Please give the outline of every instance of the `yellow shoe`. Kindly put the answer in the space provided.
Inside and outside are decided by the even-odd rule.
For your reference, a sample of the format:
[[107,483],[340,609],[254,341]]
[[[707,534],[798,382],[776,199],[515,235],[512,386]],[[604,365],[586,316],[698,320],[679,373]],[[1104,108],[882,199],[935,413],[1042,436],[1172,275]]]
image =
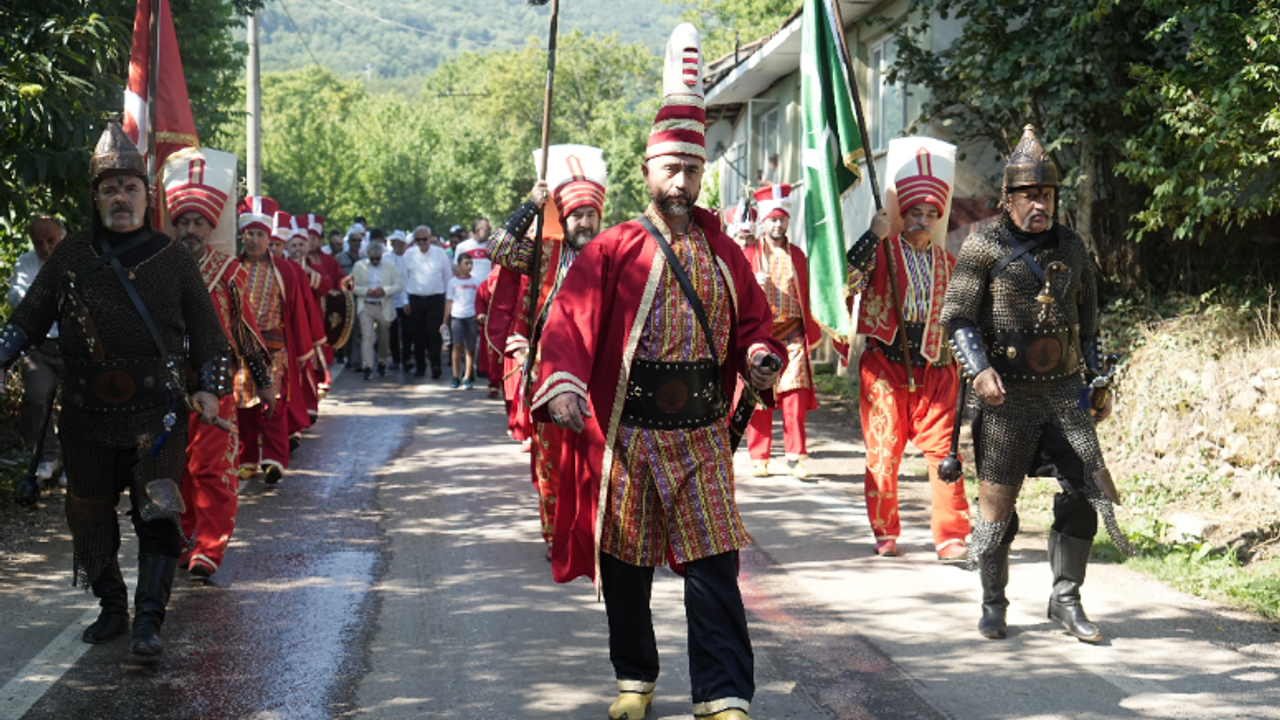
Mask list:
[[747,714],[743,710],[734,708],[718,712],[712,715],[706,716],[699,716],[698,720],[751,720]]
[[804,459],[800,458],[795,461],[791,471],[792,476],[798,479],[804,479],[809,476],[809,472],[804,464]]
[[609,719],[614,720],[643,720],[653,698],[655,684],[651,682],[631,681],[625,681],[619,680],[619,696],[609,708]]
[[755,462],[752,474],[755,477],[769,477],[770,473],[767,460]]
[[241,479],[248,479],[253,477],[258,474],[258,467],[250,465],[246,465],[239,468],[238,475]]

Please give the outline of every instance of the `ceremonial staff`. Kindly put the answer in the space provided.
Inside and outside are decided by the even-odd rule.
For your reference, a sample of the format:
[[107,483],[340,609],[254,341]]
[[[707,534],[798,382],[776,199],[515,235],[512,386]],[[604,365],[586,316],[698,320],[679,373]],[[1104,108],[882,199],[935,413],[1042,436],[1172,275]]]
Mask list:
[[[536,324],[538,311],[537,304],[542,284],[540,272],[541,268],[545,202],[536,215],[533,249],[529,269],[530,280],[526,299],[528,328],[530,332],[530,344],[527,352],[524,389],[526,405],[532,402],[533,385],[529,380],[528,371],[537,355],[537,345],[540,333]],[[539,182],[545,182],[548,168],[555,61],[558,22],[559,0],[550,0],[551,12],[541,140],[541,161],[539,165]],[[539,6],[547,4],[548,0],[528,0],[530,5]]]
[[[883,210],[883,201],[881,195],[860,95],[857,79],[844,33],[844,25],[838,0],[829,0],[835,23],[835,34],[838,38],[848,78],[848,83],[863,147],[866,151],[868,177],[877,213]],[[917,388],[914,377],[912,357],[902,310],[897,278],[897,270],[893,252],[887,248],[885,254],[892,307],[897,324],[897,335],[903,358],[903,363],[909,392],[915,392]]]

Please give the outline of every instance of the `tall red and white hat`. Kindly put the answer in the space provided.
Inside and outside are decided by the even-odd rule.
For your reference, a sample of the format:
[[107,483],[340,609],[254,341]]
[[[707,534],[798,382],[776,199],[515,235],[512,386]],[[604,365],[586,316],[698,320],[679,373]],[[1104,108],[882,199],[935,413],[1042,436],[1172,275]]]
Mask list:
[[237,159],[235,155],[215,150],[189,147],[170,155],[162,167],[162,184],[169,218],[176,218],[193,211],[199,213],[215,228],[219,226],[230,195],[234,187]]
[[792,189],[789,184],[781,184],[775,183],[763,187],[757,190],[753,196],[756,202],[760,221],[775,216],[782,216],[791,217],[792,203],[791,195]]
[[667,43],[664,60],[662,104],[656,116],[646,150],[645,160],[666,155],[681,154],[706,159],[705,146],[705,95],[703,85],[703,60],[698,30],[691,23],[682,23],[675,28]]
[[229,255],[234,255],[237,230],[235,202],[229,202],[235,191],[237,157],[233,154],[206,148],[188,147],[170,154],[160,169],[160,185],[163,191],[163,203],[166,209],[162,223],[166,233],[176,237],[175,220],[188,213],[195,212],[207,219],[213,229],[207,241],[209,247]]
[[309,237],[322,238],[323,234],[325,219],[321,216],[314,213],[309,213],[302,216],[305,231]]
[[238,227],[241,232],[250,229],[259,229],[266,233],[271,234],[274,228],[274,217],[278,209],[278,203],[269,197],[261,196],[246,196],[240,200],[237,207],[238,213]]
[[753,234],[756,217],[756,209],[744,203],[728,208],[724,212],[724,220],[726,233],[732,236],[743,234]]
[[273,221],[271,233],[270,242],[286,242],[298,234],[298,229],[295,216],[283,211],[276,211],[273,216]]
[[933,225],[932,241],[944,245],[951,206],[956,168],[956,146],[933,138],[923,137],[908,137],[890,140],[887,160],[887,170],[894,183],[886,189],[885,207],[895,208],[903,216],[914,206],[923,204],[932,206],[939,212],[940,220]]
[[[548,167],[546,175],[548,186],[562,218],[566,217],[576,209],[586,206],[592,207],[602,216],[607,182],[606,167],[601,149],[584,145],[564,144],[549,146],[548,151]],[[540,149],[533,152],[535,168],[540,170],[542,153]]]

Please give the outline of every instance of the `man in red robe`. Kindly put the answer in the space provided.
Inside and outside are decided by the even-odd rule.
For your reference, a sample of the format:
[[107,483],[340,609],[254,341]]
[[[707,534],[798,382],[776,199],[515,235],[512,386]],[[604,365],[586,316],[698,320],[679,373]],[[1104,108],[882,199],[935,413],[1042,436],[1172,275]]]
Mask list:
[[[963,479],[950,485],[938,477],[938,464],[949,453],[959,381],[958,371],[945,339],[947,330],[940,317],[955,259],[939,242],[947,225],[948,199],[954,174],[954,146],[927,138],[903,138],[892,143],[910,144],[911,151],[891,154],[909,159],[902,168],[891,168],[901,220],[888,209],[874,217],[871,229],[857,240],[848,252],[848,295],[862,294],[856,331],[868,340],[859,362],[859,392],[861,425],[866,446],[865,497],[878,555],[897,556],[897,539],[901,531],[897,492],[898,472],[906,443],[910,441],[926,456],[932,509],[931,527],[938,559],[955,560],[964,557],[970,526]],[[888,272],[894,271],[916,388],[909,388]]]
[[[259,332],[248,300],[248,275],[235,258],[214,249],[210,243],[216,232],[224,232],[234,248],[234,228],[218,228],[226,202],[234,189],[236,156],[223,152],[189,148],[169,156],[163,168],[164,188],[168,213],[176,228],[176,239],[195,257],[231,350],[235,372],[247,372],[257,381],[259,401],[273,407],[277,399],[271,383],[271,360]],[[194,415],[189,422],[187,461],[181,488],[185,507],[180,518],[183,534],[193,548],[182,556],[179,563],[197,577],[208,578],[218,570],[235,525],[240,477],[237,472],[238,445],[236,399],[230,392],[220,400],[218,415],[225,423],[224,427],[202,423]]]
[[529,276],[521,274],[497,264],[490,276],[494,286],[487,307],[487,315],[484,327],[486,344],[499,349],[502,359],[502,389],[504,402],[508,417],[508,434],[520,443],[524,452],[532,452],[533,423],[523,396],[523,365],[528,339],[511,333],[517,312],[524,307],[522,300],[527,297]]
[[[821,330],[810,314],[807,259],[803,251],[791,244],[787,238],[791,206],[791,186],[784,184],[774,184],[762,188],[755,193],[758,211],[762,217],[763,237],[760,241],[742,246],[757,280],[765,293],[774,316],[773,335],[786,346],[789,361],[786,373],[782,374],[774,391],[776,401],[781,410],[786,460],[792,463],[791,475],[803,479],[809,475],[804,463],[808,458],[805,420],[806,413],[817,408],[808,349],[821,340]],[[750,454],[755,464],[754,475],[764,477],[769,475],[768,461],[771,454],[773,411],[770,407],[755,410],[745,434]]]
[[687,22],[677,27],[666,47],[663,102],[651,134],[642,170],[652,202],[641,218],[611,228],[585,247],[568,271],[542,333],[537,385],[531,403],[535,420],[567,429],[562,455],[553,552],[553,577],[563,583],[581,575],[594,578],[604,596],[618,696],[608,711],[611,718],[643,718],[651,702],[660,666],[649,604],[654,568],[670,559],[683,566],[693,715],[718,720],[745,720],[754,691],[753,657],[738,580],[737,551],[750,541],[735,505],[728,406],[740,375],[761,391],[773,386],[778,374],[765,361],[786,351],[773,336],[769,305],[739,247],[721,231],[718,216],[695,207],[705,164],[705,112],[698,31]]
[[301,443],[303,431],[311,426],[318,414],[319,396],[319,380],[316,373],[324,341],[323,323],[314,289],[324,283],[324,278],[318,273],[308,271],[287,256],[288,243],[294,242],[300,253],[307,241],[305,229],[299,224],[300,217],[277,211],[272,235],[269,239],[269,249],[281,271],[293,274],[295,281],[303,287],[302,301],[296,310],[309,349],[300,359],[302,366],[297,376],[297,388],[291,391],[284,408],[288,418],[289,452],[294,451]]
[[247,276],[248,299],[254,320],[272,360],[271,388],[275,389],[276,406],[260,401],[258,380],[244,370],[236,374],[235,388],[241,445],[239,472],[241,479],[253,477],[261,466],[266,484],[275,484],[282,478],[289,459],[287,403],[299,393],[299,376],[314,352],[306,313],[307,287],[295,265],[272,255],[269,249],[269,238],[276,223],[276,203],[269,198],[253,196],[240,200],[239,219],[243,251],[238,259]]
[[[489,258],[497,265],[536,279],[538,289],[534,329],[529,329],[528,292],[520,296],[520,310],[509,325],[507,349],[522,366],[530,346],[536,348],[532,368],[538,367],[538,338],[566,274],[582,250],[599,233],[607,174],[601,149],[579,145],[559,145],[549,148],[547,181],[536,184],[528,199],[489,240]],[[547,545],[547,559],[551,558],[563,433],[555,424],[535,423],[533,427],[531,465],[533,483],[538,493],[543,538]],[[550,196],[555,199],[555,216],[544,227],[539,267],[532,269],[534,241],[529,235],[530,227]],[[527,380],[530,385],[537,386],[535,375]]]

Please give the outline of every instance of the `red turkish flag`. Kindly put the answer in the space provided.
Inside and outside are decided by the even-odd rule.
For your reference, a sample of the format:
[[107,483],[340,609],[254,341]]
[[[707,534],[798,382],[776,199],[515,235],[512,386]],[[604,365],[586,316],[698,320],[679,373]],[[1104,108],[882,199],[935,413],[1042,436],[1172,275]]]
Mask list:
[[[198,142],[168,0],[138,0],[134,26],[127,87],[125,92],[123,129],[145,155],[148,151],[149,91],[151,52],[151,12],[153,4],[158,6],[160,48],[158,70],[155,140],[157,157],[150,167],[158,169],[172,152],[188,146],[198,146]],[[162,192],[156,192],[157,205],[162,206]]]

